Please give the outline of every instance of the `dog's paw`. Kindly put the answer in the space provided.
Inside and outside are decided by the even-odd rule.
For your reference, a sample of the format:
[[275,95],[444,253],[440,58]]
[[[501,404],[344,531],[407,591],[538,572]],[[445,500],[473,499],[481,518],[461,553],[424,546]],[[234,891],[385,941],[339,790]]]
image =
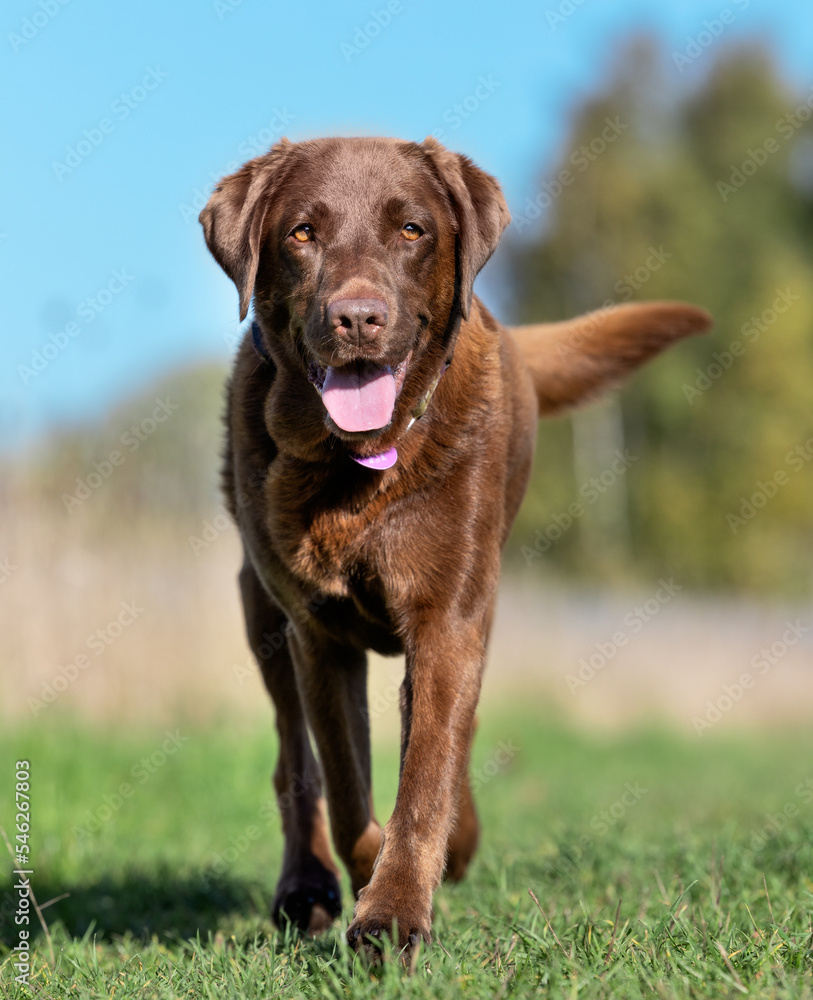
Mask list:
[[316,858],[310,858],[308,863],[291,872],[283,872],[278,884],[272,908],[272,917],[277,927],[283,927],[287,922],[311,934],[318,934],[328,929],[341,910],[341,896],[340,887],[335,874],[325,867]]
[[417,948],[420,942],[431,943],[431,909],[425,911],[417,906],[400,906],[384,903],[377,906],[373,900],[364,899],[364,894],[357,905],[355,916],[347,931],[347,939],[350,946],[373,962],[380,961],[388,939],[406,962]]

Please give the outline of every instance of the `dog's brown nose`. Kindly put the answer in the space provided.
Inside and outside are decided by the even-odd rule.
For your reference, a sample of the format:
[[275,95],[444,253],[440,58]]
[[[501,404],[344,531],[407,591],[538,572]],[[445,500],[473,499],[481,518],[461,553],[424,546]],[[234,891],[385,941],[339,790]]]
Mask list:
[[327,312],[329,323],[339,336],[358,346],[368,344],[375,340],[388,321],[388,306],[382,299],[336,299],[329,304]]

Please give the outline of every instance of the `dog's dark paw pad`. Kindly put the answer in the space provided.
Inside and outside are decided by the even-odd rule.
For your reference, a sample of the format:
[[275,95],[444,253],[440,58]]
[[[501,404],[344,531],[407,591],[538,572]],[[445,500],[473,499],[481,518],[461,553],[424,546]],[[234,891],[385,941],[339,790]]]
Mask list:
[[272,907],[272,916],[276,926],[283,927],[287,921],[301,930],[316,933],[326,930],[341,911],[338,883],[335,890],[330,890],[320,886],[301,887],[278,895]]
[[282,927],[287,923],[312,934],[318,934],[329,928],[333,921],[341,913],[341,895],[338,880],[333,873],[316,862],[320,871],[315,871],[313,865],[309,865],[307,872],[284,875],[280,880],[272,907],[272,917],[277,927]]

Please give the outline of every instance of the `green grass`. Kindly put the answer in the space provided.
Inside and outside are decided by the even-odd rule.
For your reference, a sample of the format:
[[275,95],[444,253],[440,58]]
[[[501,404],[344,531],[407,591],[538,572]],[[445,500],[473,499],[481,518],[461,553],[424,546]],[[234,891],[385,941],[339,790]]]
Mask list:
[[[267,917],[282,846],[275,817],[268,810],[274,743],[272,728],[252,730],[243,723],[180,730],[188,739],[151,775],[137,768],[166,738],[163,733],[93,732],[54,718],[0,737],[0,821],[10,835],[14,818],[8,804],[15,760],[31,759],[34,889],[40,904],[67,892],[71,895],[45,909],[56,961],[42,932],[35,937],[31,989],[16,985],[9,948],[17,942],[9,880],[2,886],[0,913],[0,988],[5,996],[76,997],[482,997],[535,995],[557,997],[812,997],[813,783],[813,736],[791,734],[684,741],[656,730],[604,741],[526,716],[486,715],[478,733],[473,766],[484,778],[477,796],[484,828],[480,851],[465,883],[441,888],[435,899],[434,943],[420,954],[413,977],[393,961],[373,973],[347,952],[342,936],[352,909],[349,897],[337,930],[316,941],[276,933]],[[376,793],[381,816],[394,800],[397,760],[394,748],[376,755]],[[123,782],[133,793],[115,799]]]

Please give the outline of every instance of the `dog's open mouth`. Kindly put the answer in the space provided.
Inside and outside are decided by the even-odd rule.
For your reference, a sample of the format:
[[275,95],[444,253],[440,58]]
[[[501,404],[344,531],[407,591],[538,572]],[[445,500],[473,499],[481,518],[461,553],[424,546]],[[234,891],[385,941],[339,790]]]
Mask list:
[[411,354],[395,367],[360,361],[337,367],[330,366],[323,368],[316,361],[311,361],[308,377],[320,393],[324,405],[334,424],[343,431],[350,433],[360,433],[383,429],[391,422],[395,403],[403,384]]

